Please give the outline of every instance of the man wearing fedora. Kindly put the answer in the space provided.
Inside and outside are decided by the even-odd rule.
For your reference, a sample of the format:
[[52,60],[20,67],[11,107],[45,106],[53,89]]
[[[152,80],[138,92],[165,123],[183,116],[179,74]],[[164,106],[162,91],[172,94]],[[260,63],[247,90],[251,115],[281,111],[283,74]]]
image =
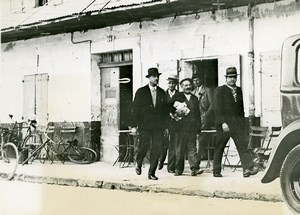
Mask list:
[[[175,133],[174,129],[175,123],[173,119],[169,116],[168,117],[167,122],[168,134],[164,139],[162,146],[162,150],[158,168],[160,170],[163,168],[164,162],[166,158],[167,153],[168,155],[168,160],[167,169],[169,173],[175,173]],[[176,88],[178,84],[178,79],[179,81],[178,75],[174,74],[170,74],[167,79],[168,83],[168,89],[164,92],[166,92],[168,106],[170,105],[172,98],[178,96],[179,92]]]
[[253,161],[251,155],[250,151],[248,151],[247,146],[246,139],[244,133],[245,126],[244,109],[243,98],[242,91],[240,87],[236,86],[237,76],[237,71],[235,67],[230,67],[226,69],[226,84],[217,88],[214,93],[213,102],[213,108],[215,116],[215,124],[217,132],[216,137],[216,143],[214,156],[213,169],[213,177],[222,177],[221,170],[221,165],[224,149],[230,137],[234,140],[241,162],[243,170],[243,176],[246,177],[257,174],[258,170]]
[[138,129],[139,137],[139,143],[137,148],[136,161],[136,172],[139,176],[142,172],[142,166],[143,160],[146,155],[149,148],[150,148],[150,165],[148,173],[148,178],[151,180],[156,180],[158,179],[155,175],[156,170],[158,165],[158,161],[160,156],[161,148],[166,127],[166,120],[168,116],[167,105],[167,98],[164,90],[158,86],[159,78],[160,74],[157,68],[149,68],[147,77],[149,80],[149,84],[145,86],[138,89],[135,95],[132,108],[132,115],[131,119],[132,132],[135,133]]

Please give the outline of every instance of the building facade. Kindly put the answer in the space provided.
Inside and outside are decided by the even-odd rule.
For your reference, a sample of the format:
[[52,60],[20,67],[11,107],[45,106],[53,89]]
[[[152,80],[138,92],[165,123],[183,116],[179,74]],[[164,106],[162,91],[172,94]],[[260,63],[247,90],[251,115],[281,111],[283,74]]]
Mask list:
[[197,72],[202,75],[208,85],[215,87],[223,84],[225,80],[225,69],[229,66],[236,66],[240,74],[238,84],[242,86],[244,96],[246,116],[252,115],[259,119],[261,125],[268,126],[281,125],[279,92],[280,52],[282,43],[286,37],[299,33],[300,19],[300,2],[292,0],[272,1],[206,1],[199,3],[195,0],[159,1],[143,1],[139,0],[123,1],[95,1],[89,6],[90,1],[55,0],[51,1],[6,1],[2,0],[1,68],[0,81],[0,122],[4,123],[8,122],[8,114],[13,113],[17,119],[22,117],[26,119],[35,118],[44,126],[49,122],[73,122],[80,127],[84,135],[82,144],[89,145],[94,141],[94,145],[101,154],[101,160],[113,162],[118,154],[114,146],[119,144],[119,130],[127,129],[131,102],[136,90],[147,83],[146,73],[149,67],[158,67],[161,74],[160,87],[167,88],[166,76],[170,73],[176,73],[181,78],[190,77]]

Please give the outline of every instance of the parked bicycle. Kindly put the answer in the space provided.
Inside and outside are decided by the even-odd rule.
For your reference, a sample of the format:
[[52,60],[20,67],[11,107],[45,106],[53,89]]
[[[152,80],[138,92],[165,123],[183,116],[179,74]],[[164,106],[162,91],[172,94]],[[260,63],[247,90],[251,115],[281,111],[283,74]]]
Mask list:
[[[68,160],[75,163],[80,164],[89,164],[97,160],[97,156],[96,152],[92,149],[88,147],[82,147],[78,146],[78,141],[77,139],[65,141],[63,139],[57,142],[56,142],[51,138],[49,137],[49,133],[54,133],[55,127],[53,126],[49,126],[42,132],[36,131],[26,138],[24,146],[29,148],[34,148],[33,150],[29,150],[29,154],[28,158],[23,161],[22,165],[23,165],[29,162],[33,162],[34,160],[38,159],[43,162],[47,159],[53,163],[56,158],[63,163]],[[43,137],[45,137],[45,141],[43,143]]]
[[17,148],[14,143],[4,141],[4,134],[8,134],[9,132],[7,128],[1,128],[0,126],[0,134],[1,138],[0,149],[0,169],[1,173],[0,174],[0,178],[8,180],[11,180],[14,176],[17,168],[19,157]]

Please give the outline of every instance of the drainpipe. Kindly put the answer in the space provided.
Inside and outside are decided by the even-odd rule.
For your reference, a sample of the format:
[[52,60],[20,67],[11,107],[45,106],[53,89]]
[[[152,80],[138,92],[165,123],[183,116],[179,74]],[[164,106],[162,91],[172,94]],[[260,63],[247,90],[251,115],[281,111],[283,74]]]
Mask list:
[[92,40],[88,40],[78,41],[74,41],[74,32],[71,32],[71,40],[72,44],[78,44],[82,43],[89,42],[89,47],[90,53],[91,55],[91,46]]
[[249,90],[249,126],[251,126],[255,125],[255,121],[254,123],[255,117],[255,96],[254,77],[254,17],[252,13],[253,4],[248,6],[249,27],[249,46],[248,59],[249,63],[248,68],[248,76],[249,80],[248,84]]

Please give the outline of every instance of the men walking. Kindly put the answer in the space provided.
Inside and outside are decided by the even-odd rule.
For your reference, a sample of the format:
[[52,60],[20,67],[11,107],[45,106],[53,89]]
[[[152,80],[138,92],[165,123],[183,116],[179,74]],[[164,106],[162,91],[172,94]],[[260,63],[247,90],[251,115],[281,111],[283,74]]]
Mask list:
[[[212,104],[213,94],[213,90],[210,88],[204,85],[203,77],[202,77],[198,75],[193,75],[193,83],[195,87],[195,89],[191,92],[197,97],[199,101],[199,105],[201,121],[201,130],[210,129],[214,125],[213,116]],[[199,135],[198,156],[199,159],[203,158],[207,158],[207,153],[204,152],[206,152],[205,147],[207,147],[208,136],[204,133],[203,133]]]
[[197,97],[191,93],[192,89],[192,80],[188,78],[183,80],[179,83],[183,91],[177,96],[172,99],[171,106],[171,114],[176,121],[175,134],[176,138],[175,145],[176,150],[175,161],[175,176],[182,175],[184,169],[185,157],[186,148],[187,150],[188,158],[190,166],[192,176],[203,173],[203,171],[199,172],[200,167],[199,165],[199,161],[197,157],[196,140],[197,133],[199,133],[201,124],[200,119],[200,115],[198,101]]
[[[168,155],[168,160],[167,169],[169,173],[174,173],[175,171],[175,126],[175,120],[168,116],[167,122],[168,134],[164,139],[162,147],[161,157],[159,162],[159,166],[158,168],[159,170],[163,168],[164,162],[166,158],[167,153]],[[176,86],[178,85],[178,76],[174,74],[170,74],[167,79],[168,83],[168,89],[166,90],[167,100],[168,105],[170,105],[172,98],[178,96],[179,92],[180,91],[176,90]]]
[[217,88],[215,91],[213,99],[213,106],[215,117],[215,123],[217,132],[216,137],[216,142],[214,158],[213,169],[213,177],[222,177],[221,170],[222,154],[223,156],[224,149],[230,137],[233,139],[238,151],[240,158],[243,170],[243,176],[246,177],[257,174],[258,168],[254,166],[250,152],[248,151],[246,142],[244,134],[245,125],[244,118],[244,109],[243,98],[241,88],[236,86],[237,76],[237,71],[235,67],[230,67],[226,69],[226,84]]
[[167,106],[167,99],[164,90],[157,86],[159,81],[159,75],[162,73],[159,73],[157,68],[149,68],[147,77],[149,80],[149,84],[145,86],[138,89],[135,95],[132,110],[132,132],[135,133],[137,128],[139,135],[139,144],[137,149],[136,160],[137,165],[136,168],[136,172],[139,176],[142,171],[141,167],[142,167],[143,160],[149,148],[150,148],[150,165],[148,173],[148,178],[151,180],[155,180],[159,179],[155,176],[155,172],[158,164],[158,160],[160,155],[161,147],[166,127],[166,120],[168,115]]

